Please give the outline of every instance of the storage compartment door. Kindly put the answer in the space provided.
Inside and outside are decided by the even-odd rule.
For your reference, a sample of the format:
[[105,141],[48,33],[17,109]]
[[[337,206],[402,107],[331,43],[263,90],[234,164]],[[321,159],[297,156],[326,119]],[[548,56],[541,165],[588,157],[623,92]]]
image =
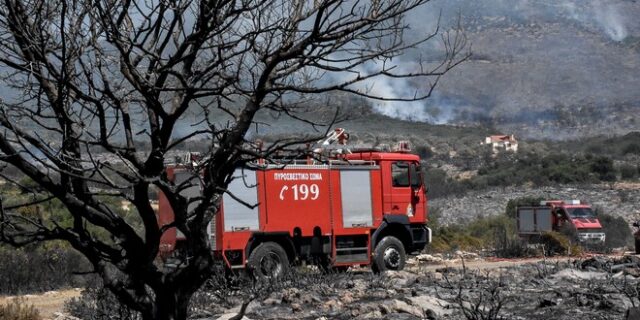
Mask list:
[[[224,231],[234,231],[257,230],[259,227],[258,203],[256,175],[256,172],[248,169],[238,168],[233,175],[233,179],[230,183],[227,189],[234,197],[225,192],[223,197],[224,215]],[[233,198],[235,197],[247,204],[255,207],[251,208]]]
[[369,227],[373,225],[372,212],[371,185],[370,172],[367,170],[342,170],[340,173],[341,197],[343,228],[362,227]]

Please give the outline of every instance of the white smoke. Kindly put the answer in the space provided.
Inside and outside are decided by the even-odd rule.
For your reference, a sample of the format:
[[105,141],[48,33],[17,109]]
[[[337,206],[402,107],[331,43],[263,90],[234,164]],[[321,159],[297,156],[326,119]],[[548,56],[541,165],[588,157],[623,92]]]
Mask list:
[[624,40],[628,35],[624,17],[620,12],[618,4],[612,2],[604,3],[600,0],[592,0],[578,7],[574,2],[565,2],[561,5],[568,12],[569,17],[587,26],[595,26],[606,34],[611,40],[619,42]]
[[[398,119],[417,122],[425,122],[439,124],[443,124],[453,120],[453,113],[449,106],[442,103],[440,98],[435,95],[427,99],[409,101],[423,96],[428,92],[429,88],[428,78],[423,78],[419,80],[425,83],[418,84],[403,78],[394,78],[383,76],[378,76],[367,80],[356,85],[352,88],[370,97],[379,97],[385,99],[378,99],[372,98],[366,99],[375,112],[387,116]],[[410,73],[411,68],[415,67],[415,63],[404,61],[398,61],[392,71],[396,73]],[[359,69],[360,75],[366,75],[374,73],[383,68],[382,63],[372,62]]]
[[596,21],[607,35],[613,40],[618,42],[623,40],[627,37],[628,33],[623,21],[623,18],[619,11],[617,7],[613,5],[608,5],[606,6],[597,1],[594,6],[595,14],[595,19]]

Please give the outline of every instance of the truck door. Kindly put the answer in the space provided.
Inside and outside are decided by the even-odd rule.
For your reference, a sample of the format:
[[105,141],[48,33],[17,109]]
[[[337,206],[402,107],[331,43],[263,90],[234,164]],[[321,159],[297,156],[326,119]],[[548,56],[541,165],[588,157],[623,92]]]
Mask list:
[[[416,212],[416,205],[419,203],[421,194],[421,183],[418,172],[417,164],[406,161],[397,161],[391,163],[391,175],[392,179],[391,184],[391,214],[405,214],[412,218]],[[423,210],[425,208],[417,208]]]

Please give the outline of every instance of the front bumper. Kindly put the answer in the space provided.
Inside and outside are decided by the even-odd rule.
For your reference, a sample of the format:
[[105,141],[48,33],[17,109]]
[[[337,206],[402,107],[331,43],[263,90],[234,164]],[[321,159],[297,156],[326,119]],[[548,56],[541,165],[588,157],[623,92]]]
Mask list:
[[577,235],[578,236],[578,240],[582,243],[588,243],[592,244],[599,243],[604,243],[606,239],[606,237],[605,233],[601,232],[578,232]]

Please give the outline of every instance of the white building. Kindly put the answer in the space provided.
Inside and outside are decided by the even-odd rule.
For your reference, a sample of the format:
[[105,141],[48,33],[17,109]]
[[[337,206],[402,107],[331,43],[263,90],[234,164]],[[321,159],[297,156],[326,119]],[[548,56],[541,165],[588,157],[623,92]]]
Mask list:
[[480,144],[491,145],[493,153],[497,153],[502,150],[507,151],[517,152],[518,148],[518,143],[514,136],[515,135],[491,135],[493,136],[486,137],[484,142]]

